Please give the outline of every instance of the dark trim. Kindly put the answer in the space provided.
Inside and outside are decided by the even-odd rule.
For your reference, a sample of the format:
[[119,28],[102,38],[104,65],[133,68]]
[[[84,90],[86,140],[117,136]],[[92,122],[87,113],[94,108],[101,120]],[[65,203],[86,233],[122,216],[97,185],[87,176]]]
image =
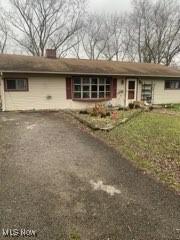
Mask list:
[[112,98],[117,98],[117,78],[111,78],[111,94]]
[[98,99],[99,98],[95,99],[90,98],[92,99],[88,98],[83,99],[79,98],[74,98],[71,100],[81,102],[98,102],[109,101],[113,99],[111,98],[100,98]]
[[13,71],[7,70],[2,70],[4,69],[0,70],[3,74],[23,74],[38,75],[38,74],[42,76],[42,74],[47,75],[53,75],[70,76],[99,76],[106,77],[104,76],[114,77],[118,77],[137,78],[139,77],[152,79],[175,79],[180,78],[180,74],[176,76],[166,75],[156,75],[136,74],[138,75],[133,74],[109,73],[86,73],[68,72],[57,72],[39,71],[23,71],[11,70]]
[[140,78],[146,80],[146,79],[155,80],[178,80],[180,79],[180,75],[178,76],[157,76],[151,75],[153,76],[142,75],[120,74],[109,74],[93,73],[95,74],[83,73],[63,73],[51,72],[53,73],[47,72],[28,72],[8,71],[3,71],[2,69],[3,77],[6,78],[16,78],[39,77],[61,77],[76,77],[81,76],[81,77],[85,76],[94,77],[104,77],[121,78]]
[[[28,92],[29,90],[29,83],[28,78],[4,78],[4,91],[7,92]],[[27,86],[27,88],[25,89],[20,90],[19,88],[19,90],[13,89],[7,89],[7,80],[26,80]]]
[[165,88],[164,86],[164,90],[178,90],[176,91],[180,90],[180,88]]
[[70,77],[66,77],[66,81],[65,79],[66,83],[66,99],[72,99],[72,78]]

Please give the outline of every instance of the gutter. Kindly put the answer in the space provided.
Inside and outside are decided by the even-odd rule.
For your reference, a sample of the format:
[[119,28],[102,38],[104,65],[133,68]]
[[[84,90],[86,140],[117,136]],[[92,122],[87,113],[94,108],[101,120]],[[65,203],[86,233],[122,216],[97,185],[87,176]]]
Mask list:
[[137,77],[158,78],[180,78],[180,75],[176,76],[168,75],[155,75],[137,74],[121,74],[117,73],[113,74],[109,73],[92,73],[72,72],[58,72],[40,71],[22,71],[4,70],[0,70],[1,72],[1,74],[6,73],[18,73],[35,74],[40,74],[61,75],[80,75],[98,76],[113,76],[130,77]]

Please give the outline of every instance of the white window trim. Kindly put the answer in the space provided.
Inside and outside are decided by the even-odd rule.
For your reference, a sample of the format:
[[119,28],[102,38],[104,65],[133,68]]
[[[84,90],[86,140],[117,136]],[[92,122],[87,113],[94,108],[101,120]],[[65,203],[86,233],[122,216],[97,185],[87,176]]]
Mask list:
[[[97,77],[96,80],[97,78],[97,84],[92,84],[92,79],[96,77],[89,77],[88,80],[89,78],[89,83],[83,83],[83,81],[85,77],[82,77],[80,78],[81,82],[80,84],[74,84],[74,81],[73,84],[74,85],[73,88],[73,98],[76,99],[86,100],[87,99],[91,100],[106,99],[111,98],[111,81],[108,85],[106,82],[104,84],[101,84],[100,81],[101,78]],[[81,87],[81,91],[74,91],[74,87],[76,85],[80,85]],[[74,93],[81,93],[81,98],[78,98],[74,97]],[[83,93],[87,93],[85,92],[89,93],[89,97],[87,98],[83,98]],[[89,86],[89,91],[83,91],[83,87],[85,86]],[[97,86],[97,91],[92,91],[92,86],[94,86],[92,85]],[[92,93],[97,93],[97,98],[92,98]],[[100,91],[99,92],[99,88],[100,86],[104,86],[104,91]],[[104,93],[104,97],[100,98],[99,96],[101,92],[102,92]],[[110,91],[106,91],[106,87],[109,86],[110,86]],[[108,92],[110,96],[108,97],[106,97],[106,95]],[[104,78],[105,80],[106,81],[107,79],[108,78]]]

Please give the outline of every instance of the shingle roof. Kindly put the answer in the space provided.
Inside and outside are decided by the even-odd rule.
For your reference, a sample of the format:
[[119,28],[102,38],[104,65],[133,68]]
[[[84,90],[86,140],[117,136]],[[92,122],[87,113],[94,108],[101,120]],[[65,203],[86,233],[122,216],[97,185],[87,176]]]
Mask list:
[[62,58],[64,59],[49,59],[42,57],[37,57],[18,55],[0,54],[0,72],[13,72],[20,73],[18,72],[37,73],[43,73],[66,74],[71,74],[104,75],[131,76],[141,76],[164,77],[180,77],[180,71],[176,70],[172,68],[161,65],[155,64],[136,63],[124,62],[120,62],[101,60],[85,60]]

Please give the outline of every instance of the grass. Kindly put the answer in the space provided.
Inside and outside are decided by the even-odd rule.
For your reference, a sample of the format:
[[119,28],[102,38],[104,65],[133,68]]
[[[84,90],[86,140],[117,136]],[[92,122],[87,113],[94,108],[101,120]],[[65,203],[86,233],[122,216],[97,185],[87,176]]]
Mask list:
[[180,103],[178,104],[166,104],[164,105],[166,109],[167,108],[169,110],[176,111],[180,111]]
[[151,112],[144,112],[125,124],[121,125],[109,132],[102,132],[98,131],[96,134],[112,145],[119,151],[127,158],[135,162],[140,168],[145,169],[160,179],[176,189],[180,191],[180,117],[175,115],[169,115]]
[[70,235],[69,240],[81,240],[80,235],[75,231],[73,231]]
[[180,104],[174,104],[172,108],[172,110],[179,111],[180,111]]

